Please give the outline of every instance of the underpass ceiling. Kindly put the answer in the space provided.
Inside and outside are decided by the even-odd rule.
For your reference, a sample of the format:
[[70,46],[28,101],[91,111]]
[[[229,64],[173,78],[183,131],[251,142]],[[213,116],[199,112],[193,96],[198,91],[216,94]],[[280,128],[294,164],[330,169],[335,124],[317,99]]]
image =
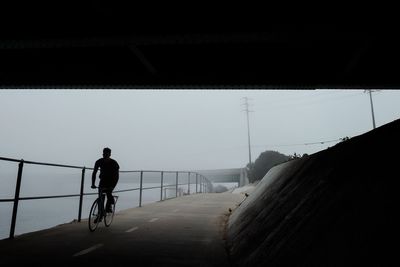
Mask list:
[[101,2],[95,4],[72,6],[53,5],[42,10],[38,5],[32,4],[32,9],[13,9],[1,18],[3,31],[0,37],[0,87],[5,88],[40,88],[44,87],[77,88],[265,88],[313,89],[322,88],[399,88],[400,82],[397,66],[400,59],[399,41],[395,33],[397,25],[393,23],[382,25],[361,22],[321,23],[304,23],[300,20],[292,22],[273,19],[265,15],[254,20],[244,19],[236,15],[220,16],[209,16],[205,13],[196,14],[191,11],[169,12],[141,11],[137,8]]

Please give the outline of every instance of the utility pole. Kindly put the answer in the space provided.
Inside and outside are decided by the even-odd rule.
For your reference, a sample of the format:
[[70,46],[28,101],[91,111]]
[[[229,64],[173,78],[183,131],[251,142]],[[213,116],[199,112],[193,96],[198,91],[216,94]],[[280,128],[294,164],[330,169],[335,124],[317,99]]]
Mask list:
[[365,90],[369,92],[370,100],[371,109],[372,119],[373,125],[373,129],[377,128],[376,127],[374,112],[372,97],[372,91],[374,90],[368,89],[369,90]]
[[245,97],[243,98],[245,102],[244,101],[245,110],[244,110],[246,113],[247,121],[248,139],[248,143],[249,161],[249,167],[251,167],[251,149],[250,134],[249,117],[249,112],[253,112],[249,110],[249,104],[248,102],[249,98]]

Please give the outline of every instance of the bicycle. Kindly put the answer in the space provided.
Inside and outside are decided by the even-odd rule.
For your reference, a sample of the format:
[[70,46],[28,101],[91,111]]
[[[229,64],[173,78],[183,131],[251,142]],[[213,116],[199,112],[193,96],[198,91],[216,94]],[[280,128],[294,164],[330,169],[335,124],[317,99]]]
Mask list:
[[113,220],[115,212],[115,208],[118,198],[118,196],[113,195],[114,199],[114,204],[111,204],[111,206],[112,212],[106,212],[104,206],[103,200],[105,200],[106,194],[102,192],[108,188],[99,188],[99,195],[98,197],[93,203],[90,210],[88,222],[89,230],[92,232],[96,230],[98,226],[98,225],[104,218],[104,223],[106,227],[110,226]]

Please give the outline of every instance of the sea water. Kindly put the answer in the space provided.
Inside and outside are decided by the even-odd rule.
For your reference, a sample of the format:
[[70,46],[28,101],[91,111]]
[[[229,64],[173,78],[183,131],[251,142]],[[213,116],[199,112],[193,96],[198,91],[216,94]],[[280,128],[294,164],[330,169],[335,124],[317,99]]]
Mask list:
[[[15,235],[41,230],[77,220],[79,211],[79,197],[69,197],[67,198],[51,198],[19,201],[15,231]],[[80,193],[82,170],[38,165],[24,164],[20,193],[20,197],[32,197],[62,195],[74,195]],[[143,172],[143,188],[158,187],[153,189],[145,189],[142,193],[142,205],[163,199],[176,196],[176,173],[164,173],[163,180],[163,190],[161,190],[161,173],[155,172]],[[119,181],[114,191],[136,189],[133,191],[114,193],[119,196],[116,210],[118,211],[139,206],[140,171],[132,173],[121,173]],[[14,199],[18,168],[18,163],[12,162],[0,161],[0,199]],[[0,202],[0,239],[9,238],[13,206],[13,202]],[[186,194],[196,192],[195,174],[178,173],[178,192]],[[82,219],[87,218],[92,204],[98,195],[94,194],[83,197],[82,212]],[[85,170],[84,193],[97,193],[97,190],[90,189],[92,170]],[[200,185],[196,188],[200,192]],[[98,178],[95,183],[98,184]]]

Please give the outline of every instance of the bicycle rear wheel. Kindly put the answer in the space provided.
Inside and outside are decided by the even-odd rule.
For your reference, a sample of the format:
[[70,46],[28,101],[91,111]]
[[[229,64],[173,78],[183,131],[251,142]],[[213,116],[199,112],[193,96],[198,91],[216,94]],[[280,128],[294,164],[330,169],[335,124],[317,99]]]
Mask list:
[[91,232],[95,231],[99,223],[100,219],[99,200],[100,199],[96,199],[92,205],[92,207],[91,207],[88,221],[89,229]]
[[115,207],[118,197],[115,197],[114,195],[114,204],[111,205],[112,212],[106,212],[105,218],[104,221],[105,226],[108,227],[110,226],[113,220],[115,212]]

